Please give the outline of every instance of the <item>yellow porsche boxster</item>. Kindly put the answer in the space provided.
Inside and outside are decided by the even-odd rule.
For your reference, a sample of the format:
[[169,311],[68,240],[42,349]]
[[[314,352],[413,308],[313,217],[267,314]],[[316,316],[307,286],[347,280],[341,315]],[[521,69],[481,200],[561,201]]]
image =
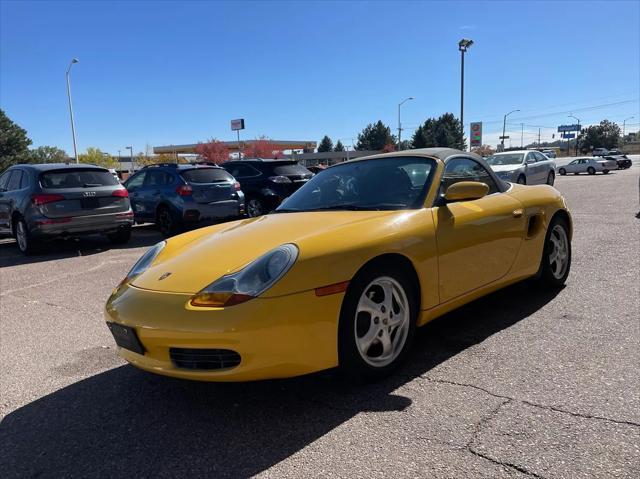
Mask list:
[[138,367],[157,374],[207,381],[241,381],[294,376],[337,367],[356,377],[373,378],[390,373],[407,356],[417,327],[461,305],[510,284],[532,277],[552,289],[563,285],[570,271],[572,222],[563,197],[551,185],[527,186],[502,182],[478,155],[450,149],[433,148],[378,155],[337,164],[317,174],[269,215],[198,229],[157,244],[144,254],[112,294],[106,306],[106,320],[124,359]]

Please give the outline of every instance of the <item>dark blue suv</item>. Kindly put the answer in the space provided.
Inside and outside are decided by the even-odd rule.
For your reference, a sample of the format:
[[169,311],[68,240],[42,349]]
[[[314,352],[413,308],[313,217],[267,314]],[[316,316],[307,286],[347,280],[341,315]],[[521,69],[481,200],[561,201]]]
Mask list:
[[194,226],[200,222],[239,217],[244,216],[244,196],[237,181],[224,169],[211,165],[167,163],[147,166],[129,178],[124,185],[128,191],[136,223],[151,222],[156,223],[163,235],[168,236],[175,234],[185,227]]

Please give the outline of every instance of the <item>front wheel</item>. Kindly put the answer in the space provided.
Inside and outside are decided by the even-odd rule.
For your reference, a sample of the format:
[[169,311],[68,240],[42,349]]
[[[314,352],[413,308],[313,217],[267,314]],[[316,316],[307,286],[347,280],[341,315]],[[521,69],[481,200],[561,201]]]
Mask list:
[[567,173],[565,169],[564,168],[560,168],[562,169],[559,169],[559,173],[561,176],[565,176]]
[[522,185],[526,185],[526,177],[524,175],[520,175],[517,179],[517,183]]
[[609,172],[609,170],[603,170],[602,173],[604,174],[608,174]]
[[567,221],[559,217],[555,217],[552,221],[547,231],[540,268],[541,270],[539,280],[542,285],[549,288],[558,288],[564,285],[569,274],[571,263],[571,245],[569,239],[569,227]]
[[594,168],[593,167],[589,167],[587,170],[588,174],[591,175],[595,175],[596,172]]
[[263,203],[260,199],[256,198],[250,198],[247,203],[247,215],[250,217],[256,217],[265,214],[265,207]]
[[411,280],[410,272],[394,263],[385,262],[371,265],[358,274],[351,283],[344,299],[340,315],[338,345],[340,368],[349,376],[361,379],[377,379],[385,376],[397,368],[406,357],[414,339],[418,310],[417,293]]
[[547,178],[547,185],[553,186],[554,184],[555,179],[555,175],[553,171],[550,171]]

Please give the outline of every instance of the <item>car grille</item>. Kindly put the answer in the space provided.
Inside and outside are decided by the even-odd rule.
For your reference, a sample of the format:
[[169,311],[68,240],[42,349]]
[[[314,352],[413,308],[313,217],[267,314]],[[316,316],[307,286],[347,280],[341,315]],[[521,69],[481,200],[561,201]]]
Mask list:
[[223,349],[197,349],[175,348],[170,348],[170,356],[172,361],[176,367],[184,369],[197,370],[216,370],[232,368],[238,366],[241,361],[240,355],[235,351]]

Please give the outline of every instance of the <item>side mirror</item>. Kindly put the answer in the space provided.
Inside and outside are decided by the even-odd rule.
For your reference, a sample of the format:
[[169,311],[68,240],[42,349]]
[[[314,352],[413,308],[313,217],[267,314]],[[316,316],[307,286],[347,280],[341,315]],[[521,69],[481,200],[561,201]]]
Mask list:
[[462,181],[451,185],[447,189],[444,197],[447,202],[468,201],[479,199],[487,195],[489,188],[487,184],[479,182],[467,181]]

